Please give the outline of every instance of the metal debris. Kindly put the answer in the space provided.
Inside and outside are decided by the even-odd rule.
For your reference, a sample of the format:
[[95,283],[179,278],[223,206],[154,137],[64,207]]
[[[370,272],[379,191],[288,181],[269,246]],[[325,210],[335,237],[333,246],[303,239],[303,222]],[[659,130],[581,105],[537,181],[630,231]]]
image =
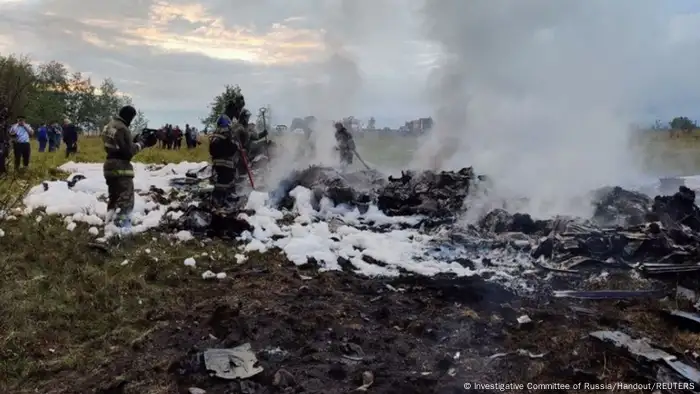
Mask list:
[[533,353],[527,350],[523,349],[517,349],[516,351],[501,353],[497,353],[489,356],[489,362],[497,359],[505,357],[514,355],[519,356],[523,356],[527,357],[531,359],[537,359],[544,358],[549,352],[541,353]]
[[210,349],[203,352],[204,364],[207,370],[212,372],[215,377],[229,380],[249,378],[263,371],[263,367],[257,366],[258,361],[256,355],[252,352],[250,343],[246,343],[233,349]]
[[695,313],[686,312],[679,310],[673,310],[671,311],[665,311],[668,315],[678,321],[683,328],[696,332],[700,332],[700,315]]
[[[628,335],[618,331],[596,331],[589,334],[594,338],[620,349],[624,349],[637,360],[644,360],[650,363],[664,364],[679,375],[687,380],[696,384],[700,384],[700,371],[689,365],[678,360],[676,356],[654,347],[646,340],[642,339],[633,339]],[[679,381],[676,377],[673,381]]]
[[647,298],[662,298],[666,293],[662,290],[603,290],[585,291],[565,290],[553,291],[554,298],[565,298],[588,299],[594,300],[611,299]]
[[686,288],[682,286],[677,286],[676,289],[676,298],[678,299],[682,299],[695,303],[698,301],[698,296],[696,292],[690,289]]
[[681,273],[698,272],[700,271],[700,263],[692,264],[670,264],[648,263],[644,263],[639,265],[639,269],[646,274],[652,275],[673,274]]
[[374,382],[374,376],[372,372],[370,371],[364,371],[362,375],[362,385],[356,389],[354,390],[357,391],[367,391],[367,390]]

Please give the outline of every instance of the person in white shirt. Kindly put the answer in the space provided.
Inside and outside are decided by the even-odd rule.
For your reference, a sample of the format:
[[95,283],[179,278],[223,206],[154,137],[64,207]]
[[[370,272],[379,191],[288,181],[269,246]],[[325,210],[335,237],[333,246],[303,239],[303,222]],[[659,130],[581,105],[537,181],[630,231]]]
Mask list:
[[20,169],[20,161],[25,169],[29,166],[31,148],[30,143],[30,138],[33,136],[34,132],[30,125],[25,122],[25,118],[23,116],[19,116],[16,123],[10,127],[10,135],[13,142],[14,164],[15,171]]

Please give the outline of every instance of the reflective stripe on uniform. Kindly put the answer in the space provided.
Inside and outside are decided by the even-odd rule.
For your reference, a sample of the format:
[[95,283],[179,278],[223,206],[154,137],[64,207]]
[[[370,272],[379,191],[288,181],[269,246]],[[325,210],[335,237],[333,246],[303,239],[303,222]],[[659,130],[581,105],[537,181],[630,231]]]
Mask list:
[[234,169],[236,168],[235,161],[231,159],[216,159],[212,160],[212,166],[217,166],[229,168]]
[[121,177],[134,177],[134,171],[132,170],[111,170],[109,171],[104,171],[104,176]]
[[229,190],[235,188],[235,182],[232,182],[228,184],[215,183],[213,186],[214,190]]

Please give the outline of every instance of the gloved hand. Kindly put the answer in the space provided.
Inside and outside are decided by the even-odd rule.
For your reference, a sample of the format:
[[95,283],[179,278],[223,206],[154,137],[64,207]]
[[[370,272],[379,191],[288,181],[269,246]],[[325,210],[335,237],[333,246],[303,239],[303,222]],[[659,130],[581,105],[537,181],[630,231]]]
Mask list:
[[264,138],[268,136],[268,130],[266,129],[262,131],[258,136],[258,138]]
[[158,139],[155,133],[151,133],[143,140],[144,146],[149,147],[151,147],[157,144]]
[[136,144],[136,143],[140,143],[143,144],[143,138],[142,134],[136,134],[133,139],[132,142]]

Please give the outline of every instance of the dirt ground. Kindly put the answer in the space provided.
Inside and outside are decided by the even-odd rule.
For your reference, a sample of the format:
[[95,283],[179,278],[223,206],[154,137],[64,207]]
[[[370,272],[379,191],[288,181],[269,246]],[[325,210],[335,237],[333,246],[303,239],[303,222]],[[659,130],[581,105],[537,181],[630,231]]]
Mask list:
[[[9,381],[0,384],[2,392],[62,394],[74,393],[127,394],[188,393],[193,387],[212,393],[349,393],[361,386],[369,371],[373,377],[369,393],[439,393],[492,392],[487,390],[464,390],[464,383],[514,383],[647,382],[634,361],[589,339],[588,332],[600,329],[623,330],[636,337],[644,335],[681,355],[687,350],[698,351],[699,335],[684,331],[661,316],[658,310],[675,306],[674,301],[598,301],[580,302],[552,298],[545,292],[534,298],[523,298],[479,278],[436,277],[404,277],[393,279],[367,279],[350,272],[320,272],[311,264],[297,268],[277,254],[253,255],[244,263],[236,263],[232,245],[226,241],[173,243],[151,233],[103,250],[92,246],[81,227],[67,241],[63,226],[49,220],[40,226],[28,219],[7,232],[3,242],[42,242],[43,248],[17,248],[4,264],[0,309],[6,317],[0,325],[2,344],[0,368]],[[200,352],[210,348],[230,348],[249,342],[264,371],[243,381],[227,381],[210,376],[200,363]],[[217,259],[198,257],[198,271],[182,265],[185,256],[202,255],[205,250]],[[228,272],[225,279],[203,280],[200,273],[205,269]],[[602,288],[621,287],[627,277],[621,276],[612,283],[594,285]],[[519,325],[517,318],[528,315],[533,322]],[[592,312],[573,311],[572,306],[592,308]],[[491,355],[519,351],[523,352],[495,358]],[[61,276],[45,283],[43,276]],[[498,392],[524,392],[505,388]],[[615,390],[588,390],[597,393]]]

